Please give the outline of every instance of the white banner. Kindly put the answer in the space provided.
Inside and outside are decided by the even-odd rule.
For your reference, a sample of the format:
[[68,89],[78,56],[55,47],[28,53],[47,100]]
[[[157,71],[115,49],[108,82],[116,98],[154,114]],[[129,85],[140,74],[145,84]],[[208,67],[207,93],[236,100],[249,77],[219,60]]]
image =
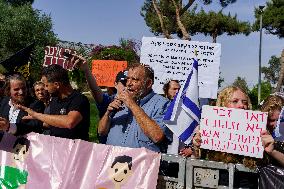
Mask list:
[[188,75],[192,68],[193,58],[197,57],[198,63],[198,78],[199,92],[200,98],[217,98],[218,81],[221,51],[221,44],[217,43],[213,43],[193,41],[180,40],[174,39],[169,39],[150,37],[143,37],[142,40],[141,55],[140,62],[146,64],[150,65],[155,71],[155,79],[153,88],[156,93],[163,94],[162,88],[167,79],[175,79],[180,81],[182,85],[184,84]]
[[206,149],[236,154],[253,157],[262,158],[263,156],[263,148],[260,136],[260,132],[266,128],[267,118],[268,114],[265,112],[221,107],[211,106],[202,106],[202,112],[200,125],[200,129],[202,141],[201,148]]

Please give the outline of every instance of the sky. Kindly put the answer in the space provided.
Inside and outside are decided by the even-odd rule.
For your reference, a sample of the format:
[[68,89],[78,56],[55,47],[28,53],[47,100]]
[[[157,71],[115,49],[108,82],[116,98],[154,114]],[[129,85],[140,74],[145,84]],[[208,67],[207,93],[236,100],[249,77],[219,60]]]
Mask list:
[[[59,39],[74,42],[81,42],[85,44],[98,44],[107,45],[118,44],[120,38],[141,40],[143,36],[150,37],[154,36],[150,31],[140,13],[144,0],[34,0],[33,7],[51,16],[53,25],[53,30]],[[229,85],[239,76],[245,78],[250,88],[257,84],[258,80],[259,52],[259,32],[254,32],[247,36],[243,35],[229,36],[225,34],[217,38],[217,42],[222,44],[222,52],[220,66],[221,75],[225,80],[223,86]],[[237,2],[226,7],[223,11],[225,13],[237,14],[238,20],[254,22],[254,8],[260,5],[265,5],[266,0],[237,0]],[[268,61],[273,54],[280,58],[282,49],[284,49],[284,39],[280,39],[270,34],[266,34],[263,29],[262,44],[262,66],[268,66]],[[199,6],[203,6],[205,10],[219,11],[221,8],[217,2],[207,6],[202,5],[201,0],[196,0]],[[201,35],[192,36],[192,41],[199,41],[212,42],[212,38]]]

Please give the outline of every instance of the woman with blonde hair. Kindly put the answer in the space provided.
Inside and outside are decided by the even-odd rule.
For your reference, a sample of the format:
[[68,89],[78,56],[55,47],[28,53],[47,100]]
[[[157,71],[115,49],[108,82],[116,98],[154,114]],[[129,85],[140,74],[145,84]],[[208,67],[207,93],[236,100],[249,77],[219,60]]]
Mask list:
[[[217,99],[216,106],[223,107],[231,108],[248,110],[252,108],[251,102],[249,97],[247,93],[240,88],[236,86],[228,86],[222,90],[219,94]],[[203,159],[227,163],[240,163],[244,165],[249,168],[256,168],[256,158],[247,157],[240,155],[210,150],[202,150],[200,156]],[[257,185],[257,177],[252,174],[247,175],[241,175],[235,176],[235,181],[236,187],[247,187],[251,188]],[[201,146],[201,140],[200,131],[193,140],[193,144],[195,145],[194,150]],[[227,173],[223,173],[220,169],[220,179],[219,181],[221,185],[225,185],[229,183],[227,183],[225,177],[228,177]]]

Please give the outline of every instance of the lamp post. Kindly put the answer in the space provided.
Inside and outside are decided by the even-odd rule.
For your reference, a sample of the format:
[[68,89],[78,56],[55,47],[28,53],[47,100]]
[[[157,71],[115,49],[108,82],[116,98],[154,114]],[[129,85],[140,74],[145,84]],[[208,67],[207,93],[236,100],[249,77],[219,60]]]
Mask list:
[[261,96],[261,57],[262,41],[262,16],[263,10],[265,6],[259,6],[260,14],[260,36],[259,51],[259,69],[258,84],[258,104],[260,104]]

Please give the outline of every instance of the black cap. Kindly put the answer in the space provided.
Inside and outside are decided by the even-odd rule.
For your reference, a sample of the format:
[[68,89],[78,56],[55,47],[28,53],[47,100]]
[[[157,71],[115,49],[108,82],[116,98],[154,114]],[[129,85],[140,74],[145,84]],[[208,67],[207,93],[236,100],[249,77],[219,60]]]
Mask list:
[[120,81],[125,82],[127,78],[127,71],[122,71],[118,72],[118,74],[116,76],[115,82],[122,82]]

